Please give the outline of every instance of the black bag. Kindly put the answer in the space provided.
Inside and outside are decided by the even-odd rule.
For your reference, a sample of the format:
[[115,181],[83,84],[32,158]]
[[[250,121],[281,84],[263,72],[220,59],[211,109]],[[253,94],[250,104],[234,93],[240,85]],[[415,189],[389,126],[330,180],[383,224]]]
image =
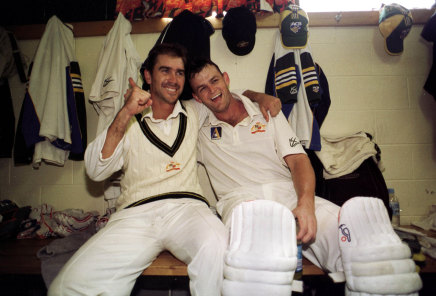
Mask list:
[[0,214],[2,217],[2,221],[0,224],[0,240],[4,240],[12,238],[16,238],[17,235],[20,229],[21,222],[28,218],[31,211],[31,207],[29,206],[22,207],[18,207],[15,203],[9,200],[4,200],[0,202]]

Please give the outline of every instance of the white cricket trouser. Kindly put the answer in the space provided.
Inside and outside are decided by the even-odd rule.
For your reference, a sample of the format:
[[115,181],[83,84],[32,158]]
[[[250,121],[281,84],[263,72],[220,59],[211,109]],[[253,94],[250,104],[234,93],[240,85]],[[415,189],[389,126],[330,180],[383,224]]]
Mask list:
[[123,210],[112,215],[107,225],[87,241],[73,256],[62,269],[49,288],[48,295],[130,295],[136,280],[143,270],[149,266],[162,250],[168,250],[176,257],[188,265],[188,273],[190,280],[190,290],[192,296],[220,295],[223,275],[223,257],[227,246],[228,232],[222,223],[202,201],[184,200],[162,200]]

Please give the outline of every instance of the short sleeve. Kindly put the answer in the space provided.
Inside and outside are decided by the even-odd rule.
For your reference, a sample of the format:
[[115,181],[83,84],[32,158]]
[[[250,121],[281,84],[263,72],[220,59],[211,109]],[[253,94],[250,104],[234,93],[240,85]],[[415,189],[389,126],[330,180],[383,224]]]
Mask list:
[[275,141],[276,145],[277,153],[282,159],[286,156],[292,154],[306,154],[303,147],[300,142],[300,141],[295,132],[292,128],[289,123],[284,116],[281,111],[277,116],[270,119],[270,121],[274,129],[274,133]]

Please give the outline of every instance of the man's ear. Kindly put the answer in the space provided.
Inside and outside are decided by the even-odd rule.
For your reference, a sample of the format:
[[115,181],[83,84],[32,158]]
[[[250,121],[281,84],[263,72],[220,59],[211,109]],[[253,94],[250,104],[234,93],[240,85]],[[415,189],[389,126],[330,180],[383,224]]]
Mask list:
[[148,70],[144,70],[144,77],[146,81],[150,86],[151,84],[151,74]]
[[193,92],[192,91],[192,95],[195,100],[200,103],[202,103],[202,102],[197,95]]
[[225,72],[223,73],[223,77],[228,88],[229,88],[230,83],[230,79],[228,74],[229,73]]

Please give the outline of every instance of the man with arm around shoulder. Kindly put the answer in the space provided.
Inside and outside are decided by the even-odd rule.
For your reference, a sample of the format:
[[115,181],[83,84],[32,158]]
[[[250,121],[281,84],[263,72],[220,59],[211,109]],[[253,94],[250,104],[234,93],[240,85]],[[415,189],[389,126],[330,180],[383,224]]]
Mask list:
[[129,295],[137,278],[164,249],[187,264],[191,295],[220,295],[222,278],[223,256],[227,243],[227,232],[221,221],[212,213],[203,194],[197,177],[196,148],[198,129],[198,118],[193,109],[183,106],[178,99],[182,91],[185,79],[186,56],[184,50],[178,46],[165,44],[154,47],[150,52],[144,76],[151,87],[149,92],[140,89],[133,80],[129,80],[131,87],[125,95],[125,103],[110,126],[105,130],[88,146],[85,156],[86,173],[95,181],[102,181],[118,170],[122,170],[124,175],[121,181],[122,192],[117,201],[117,212],[112,215],[107,225],[87,241],[73,256],[62,269],[49,288],[49,295]]

